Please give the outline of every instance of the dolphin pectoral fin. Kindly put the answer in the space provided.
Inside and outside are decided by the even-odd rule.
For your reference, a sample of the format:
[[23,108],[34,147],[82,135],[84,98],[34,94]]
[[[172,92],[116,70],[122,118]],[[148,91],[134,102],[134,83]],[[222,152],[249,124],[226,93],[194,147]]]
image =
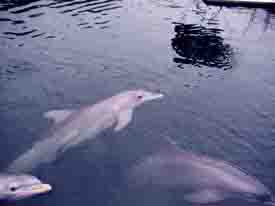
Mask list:
[[133,111],[131,110],[124,110],[126,111],[122,111],[118,116],[118,121],[116,127],[114,129],[116,132],[121,130],[127,126],[132,119],[132,117]]
[[44,117],[54,121],[54,123],[58,123],[65,120],[68,117],[76,110],[52,110],[44,113]]
[[188,194],[184,195],[184,199],[193,203],[203,204],[207,203],[216,202],[224,199],[224,198],[223,194],[218,191],[211,189],[204,189],[206,190],[201,190]]
[[58,150],[57,151],[57,155],[63,153],[70,148],[76,145],[80,142],[82,141],[77,137],[80,135],[80,134],[78,130],[74,130],[69,134],[67,135],[69,136],[64,137],[63,140],[65,142],[62,142]]
[[56,155],[58,156],[62,154],[79,143],[81,141],[77,140],[74,140],[69,143],[65,144],[57,150],[57,154]]

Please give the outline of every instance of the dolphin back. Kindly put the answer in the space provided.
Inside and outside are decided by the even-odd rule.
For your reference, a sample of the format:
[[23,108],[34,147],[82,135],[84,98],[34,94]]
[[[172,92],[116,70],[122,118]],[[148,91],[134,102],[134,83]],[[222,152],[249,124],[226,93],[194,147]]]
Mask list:
[[167,150],[163,150],[149,157],[130,168],[127,178],[128,185],[132,188],[145,188],[155,187],[153,188],[181,189],[187,199],[192,202],[197,203],[208,203],[217,201],[229,197],[246,197],[258,200],[262,202],[273,202],[272,194],[268,188],[255,177],[251,176],[229,163],[193,153],[176,148]]

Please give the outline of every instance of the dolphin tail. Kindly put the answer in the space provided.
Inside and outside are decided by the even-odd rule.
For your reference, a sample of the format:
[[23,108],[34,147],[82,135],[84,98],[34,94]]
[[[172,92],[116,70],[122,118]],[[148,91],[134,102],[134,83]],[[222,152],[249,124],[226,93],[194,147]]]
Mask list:
[[35,166],[37,162],[39,159],[35,154],[33,150],[31,150],[23,154],[13,161],[8,167],[8,168],[4,171],[13,173],[16,172],[20,172],[27,173],[31,171]]
[[43,140],[40,142],[36,143],[33,147],[22,154],[16,159],[7,167],[5,171],[13,173],[14,172],[18,172],[27,173],[34,169],[39,165],[43,163],[48,163],[46,162],[54,161],[56,157],[57,146],[58,145],[53,143],[51,139],[45,139],[47,140]]

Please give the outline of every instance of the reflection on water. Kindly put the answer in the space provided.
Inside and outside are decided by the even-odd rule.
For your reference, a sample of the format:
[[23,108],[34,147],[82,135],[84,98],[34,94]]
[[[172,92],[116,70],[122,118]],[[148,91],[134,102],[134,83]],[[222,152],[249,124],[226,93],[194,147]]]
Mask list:
[[231,48],[229,44],[225,43],[221,35],[222,30],[214,28],[208,28],[201,26],[193,24],[182,24],[176,23],[174,30],[176,34],[171,43],[173,48],[180,57],[174,58],[174,62],[178,63],[180,67],[184,67],[185,64],[191,64],[199,67],[202,66],[214,67],[221,68],[225,70],[231,68],[232,66],[233,49]]
[[[112,18],[108,15],[111,11],[122,7],[121,0],[73,0],[65,1],[61,0],[57,1],[2,1],[0,4],[0,11],[4,12],[0,18],[0,25],[2,33],[2,38],[14,39],[20,36],[25,36],[29,35],[34,38],[43,36],[45,38],[56,38],[56,35],[41,30],[39,25],[32,25],[33,21],[45,22],[50,21],[52,25],[58,27],[55,23],[55,15],[64,14],[73,17],[79,21],[81,21],[75,25],[81,29],[102,28],[100,29],[108,28]],[[52,16],[47,16],[49,12],[53,11]],[[46,13],[44,9],[50,9]],[[93,18],[92,22],[90,18]]]
[[[274,15],[274,11],[270,10],[264,10],[265,12],[264,16],[262,17],[263,19],[262,18],[263,26],[263,31],[267,31],[269,29],[274,29],[275,22],[274,21],[275,17]],[[249,28],[249,27],[257,22],[257,18],[259,14],[257,13],[259,13],[257,9],[253,9],[251,13],[247,27],[248,30]]]

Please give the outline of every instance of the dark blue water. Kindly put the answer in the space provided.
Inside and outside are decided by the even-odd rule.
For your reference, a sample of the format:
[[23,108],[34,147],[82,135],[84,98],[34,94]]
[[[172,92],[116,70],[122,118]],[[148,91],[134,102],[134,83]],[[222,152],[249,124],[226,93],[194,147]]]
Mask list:
[[[141,88],[165,93],[165,97],[162,101],[149,103],[136,111],[133,122],[126,129],[119,133],[107,131],[95,140],[70,151],[59,160],[49,165],[37,169],[34,174],[53,185],[54,189],[51,194],[19,202],[13,205],[43,206],[108,205],[126,206],[131,205],[183,205],[182,200],[170,194],[162,196],[151,194],[141,197],[124,189],[122,182],[127,167],[156,149],[164,136],[169,136],[184,148],[234,163],[259,179],[275,192],[275,14],[265,9],[225,8],[207,6],[199,0],[33,0],[2,0],[0,4],[0,137],[0,166],[3,170],[13,160],[29,148],[50,126],[50,122],[43,118],[43,112],[53,109],[78,108],[87,104],[92,104],[123,90]],[[261,205],[261,203],[239,202],[235,205]],[[231,201],[225,201],[219,205],[232,205]]]

